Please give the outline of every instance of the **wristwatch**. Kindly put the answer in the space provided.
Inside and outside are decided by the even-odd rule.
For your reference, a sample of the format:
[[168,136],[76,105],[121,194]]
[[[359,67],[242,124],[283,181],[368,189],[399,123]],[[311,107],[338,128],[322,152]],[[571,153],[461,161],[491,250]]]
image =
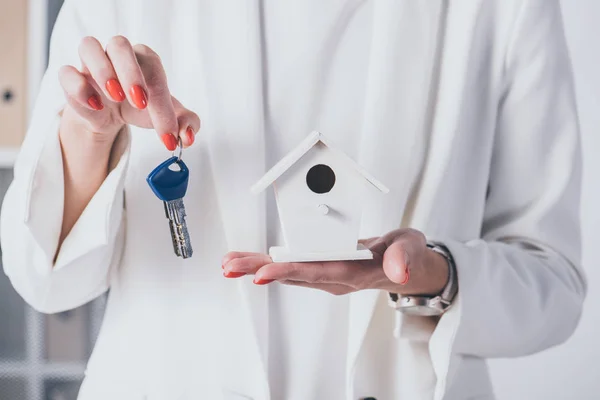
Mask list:
[[446,285],[438,296],[427,296],[409,295],[405,296],[394,293],[389,293],[389,304],[397,310],[406,314],[418,316],[440,316],[450,308],[458,290],[458,282],[456,268],[453,257],[448,249],[443,244],[431,242],[426,245],[427,247],[441,255],[445,258],[448,264],[448,280]]

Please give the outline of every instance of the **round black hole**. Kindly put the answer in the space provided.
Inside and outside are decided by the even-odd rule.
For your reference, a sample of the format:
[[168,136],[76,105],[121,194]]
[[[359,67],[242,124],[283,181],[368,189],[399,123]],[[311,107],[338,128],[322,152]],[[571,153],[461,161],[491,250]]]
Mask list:
[[13,93],[10,89],[3,90],[2,97],[4,101],[5,102],[9,102],[14,98],[14,94]]
[[336,178],[333,170],[329,166],[321,164],[319,164],[312,167],[308,172],[306,177],[306,181],[309,188],[314,192],[320,194],[326,193],[330,191],[334,187]]

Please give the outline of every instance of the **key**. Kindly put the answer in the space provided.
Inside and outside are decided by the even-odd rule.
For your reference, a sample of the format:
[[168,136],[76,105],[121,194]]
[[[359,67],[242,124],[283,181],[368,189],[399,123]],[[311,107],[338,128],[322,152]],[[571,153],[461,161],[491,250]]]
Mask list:
[[[181,154],[178,156],[174,156],[168,159],[156,167],[147,177],[147,182],[154,193],[164,204],[165,215],[168,220],[172,239],[173,248],[176,255],[185,259],[191,257],[193,252],[185,218],[186,214],[183,199],[187,190],[189,175],[189,171],[186,165],[181,159]],[[170,169],[175,163],[178,167],[178,171]]]

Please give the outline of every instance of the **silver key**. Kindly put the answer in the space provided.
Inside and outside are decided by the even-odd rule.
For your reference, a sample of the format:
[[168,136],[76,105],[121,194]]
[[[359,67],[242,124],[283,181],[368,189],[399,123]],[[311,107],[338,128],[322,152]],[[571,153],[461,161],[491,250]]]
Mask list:
[[177,200],[163,201],[164,205],[166,217],[169,219],[169,223],[171,234],[174,251],[176,255],[185,259],[191,257],[193,253],[187,226],[185,219],[186,215],[183,199],[175,199]]
[[[183,200],[187,190],[189,175],[189,170],[181,158],[182,145],[180,137],[179,142],[180,151],[178,156],[173,156],[160,164],[146,178],[147,182],[154,193],[163,203],[166,217],[169,221],[169,225],[174,252],[177,256],[185,259],[191,257],[193,252],[186,222],[186,213]],[[180,168],[177,169],[170,169],[175,164]]]

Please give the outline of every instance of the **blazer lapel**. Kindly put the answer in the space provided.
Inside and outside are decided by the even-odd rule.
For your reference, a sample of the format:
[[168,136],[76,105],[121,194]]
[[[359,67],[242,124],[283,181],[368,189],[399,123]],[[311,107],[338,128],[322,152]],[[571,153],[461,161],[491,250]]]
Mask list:
[[[436,67],[440,69],[437,75],[452,77],[443,80],[436,95],[435,110],[429,121],[431,134],[426,160],[419,186],[415,191],[416,205],[412,213],[411,225],[431,235],[447,234],[444,224],[445,218],[436,212],[448,212],[442,207],[436,207],[443,199],[447,190],[452,190],[444,186],[444,178],[452,157],[460,147],[460,143],[455,139],[463,127],[459,126],[468,111],[461,99],[474,95],[466,93],[470,88],[466,86],[466,78],[471,74],[478,74],[479,63],[470,58],[475,55],[469,49],[477,38],[477,23],[482,20],[477,14],[488,11],[487,3],[482,0],[468,2],[453,2],[448,16],[449,24],[461,24],[460,28],[447,29],[444,34],[444,55]],[[461,57],[452,57],[456,54],[469,55]]]
[[[410,191],[419,179],[419,160],[422,156],[413,149],[416,140],[427,140],[431,128],[428,122],[431,118],[437,83],[437,67],[441,45],[440,35],[445,13],[445,0],[433,0],[421,2],[389,0],[375,2],[368,82],[359,159],[362,165],[391,189],[389,194],[382,196],[375,192],[367,200],[363,214],[362,237],[377,236],[400,227],[408,205]],[[348,345],[348,375],[350,379],[373,313],[380,291],[365,291],[352,294],[350,302],[350,327]]]
[[[265,173],[264,113],[263,104],[263,74],[261,40],[261,20],[260,5],[257,0],[238,1],[224,0],[212,2],[201,2],[200,9],[194,14],[200,18],[198,25],[201,54],[201,64],[203,83],[207,97],[207,113],[203,117],[203,134],[207,136],[208,145],[218,198],[229,250],[266,252],[265,200],[264,195],[254,195],[250,193],[250,186]],[[248,321],[257,344],[258,356],[266,383],[267,363],[268,316],[267,291],[253,284],[251,279],[242,278],[238,282],[243,301],[240,306],[247,311]]]

